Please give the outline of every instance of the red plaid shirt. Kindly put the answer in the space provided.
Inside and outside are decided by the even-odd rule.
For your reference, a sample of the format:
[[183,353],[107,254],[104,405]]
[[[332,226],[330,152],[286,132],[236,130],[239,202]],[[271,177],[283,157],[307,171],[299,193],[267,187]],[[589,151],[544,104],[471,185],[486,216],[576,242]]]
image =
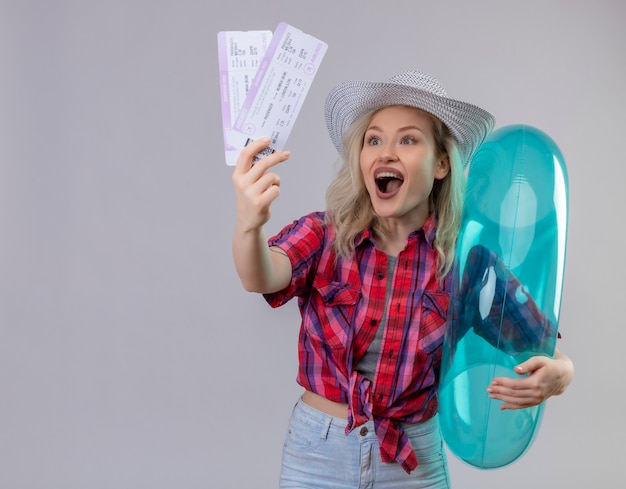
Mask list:
[[[397,258],[386,317],[383,316],[387,279],[387,255],[376,247],[374,238],[369,231],[363,232],[357,240],[354,259],[337,258],[333,248],[334,230],[324,223],[324,213],[318,212],[307,215],[284,228],[280,233],[269,240],[269,245],[280,247],[290,258],[293,271],[291,284],[285,290],[264,296],[272,307],[277,307],[297,296],[302,319],[299,340],[299,371],[296,381],[305,388],[332,401],[349,404],[347,433],[373,416],[382,460],[388,462],[397,461],[408,473],[417,466],[417,460],[410,442],[400,423],[414,423],[426,420],[436,414],[438,407],[437,392],[442,346],[446,325],[446,314],[449,303],[449,292],[440,287],[436,278],[436,251],[432,247],[436,229],[433,219],[429,218],[422,228],[410,234],[405,248]],[[356,367],[372,341],[381,320],[385,326],[375,377],[372,382],[357,372]]]

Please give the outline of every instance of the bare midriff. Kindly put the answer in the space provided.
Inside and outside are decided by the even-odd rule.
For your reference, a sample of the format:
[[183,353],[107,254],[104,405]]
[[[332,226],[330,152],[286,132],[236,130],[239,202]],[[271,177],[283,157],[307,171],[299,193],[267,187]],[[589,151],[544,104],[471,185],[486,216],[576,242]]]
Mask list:
[[331,416],[347,419],[348,415],[348,404],[333,402],[319,395],[307,390],[302,396],[302,401],[308,405]]

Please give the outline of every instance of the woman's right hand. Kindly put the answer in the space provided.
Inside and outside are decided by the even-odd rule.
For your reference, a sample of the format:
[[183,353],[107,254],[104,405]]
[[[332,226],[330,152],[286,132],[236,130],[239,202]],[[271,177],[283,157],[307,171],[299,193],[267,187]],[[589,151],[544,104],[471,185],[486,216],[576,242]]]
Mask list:
[[288,159],[290,155],[290,151],[277,151],[253,163],[253,157],[270,145],[270,138],[259,138],[246,146],[240,153],[232,176],[237,204],[237,220],[239,231],[244,233],[261,228],[270,218],[271,212],[270,208],[272,203],[280,194],[280,176],[272,171],[267,171],[272,167]]
[[253,157],[270,145],[270,138],[262,138],[252,142],[241,151],[232,176],[237,202],[237,222],[233,238],[232,248],[235,265],[243,286],[247,291],[266,293],[281,290],[289,284],[292,272],[289,258],[283,253],[272,253],[265,238],[263,226],[270,218],[270,208],[273,201],[280,195],[280,177],[270,169],[274,166],[288,159],[291,153],[285,151],[277,151],[264,157],[253,163]]

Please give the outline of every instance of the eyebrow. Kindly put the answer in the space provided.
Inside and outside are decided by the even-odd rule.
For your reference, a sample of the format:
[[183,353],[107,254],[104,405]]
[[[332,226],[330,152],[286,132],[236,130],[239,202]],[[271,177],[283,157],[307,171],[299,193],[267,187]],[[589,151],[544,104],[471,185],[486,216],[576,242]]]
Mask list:
[[[420,132],[424,133],[424,130],[417,126],[413,125],[407,125],[409,126],[404,126],[398,129],[396,132],[402,132],[408,130],[414,129],[419,131]],[[366,130],[366,132],[371,130],[375,130],[380,132],[384,132],[383,131],[379,126],[369,126]]]

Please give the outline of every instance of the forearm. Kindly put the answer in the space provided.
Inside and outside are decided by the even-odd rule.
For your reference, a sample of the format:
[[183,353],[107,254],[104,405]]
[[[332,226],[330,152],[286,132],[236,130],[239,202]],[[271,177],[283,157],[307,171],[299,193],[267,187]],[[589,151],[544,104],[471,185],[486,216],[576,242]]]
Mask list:
[[232,252],[236,268],[242,284],[246,290],[264,293],[275,292],[287,286],[291,278],[291,265],[289,259],[284,255],[277,259],[277,253],[270,253],[262,227],[269,220],[271,203],[280,195],[280,177],[269,169],[289,158],[289,151],[276,151],[252,164],[253,157],[269,145],[270,138],[259,138],[242,149],[232,176],[237,202],[237,220],[232,245]]
[[275,292],[282,289],[288,285],[291,277],[290,261],[285,254],[280,255],[269,248],[262,228],[245,231],[238,228],[233,235],[232,250],[235,266],[243,287],[248,291],[253,292],[266,293]]

